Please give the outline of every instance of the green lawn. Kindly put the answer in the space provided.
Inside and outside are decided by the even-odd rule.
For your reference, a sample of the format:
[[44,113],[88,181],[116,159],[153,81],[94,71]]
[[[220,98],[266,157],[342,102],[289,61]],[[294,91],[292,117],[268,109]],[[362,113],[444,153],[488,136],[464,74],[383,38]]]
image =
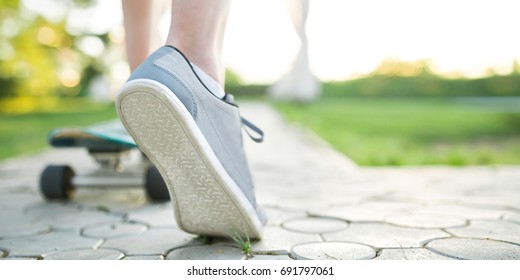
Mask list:
[[71,126],[83,126],[106,120],[118,118],[113,104],[97,104],[81,100],[70,102],[65,102],[59,105],[57,109],[52,112],[46,112],[15,115],[0,114],[0,160],[17,155],[34,153],[41,150],[47,146],[47,135],[49,131],[56,127]]
[[326,96],[312,104],[302,105],[278,102],[274,104],[288,120],[309,128],[361,165],[428,165],[433,164],[462,165],[520,164],[520,112],[504,112],[504,107],[462,102],[456,99],[402,98],[357,98]]

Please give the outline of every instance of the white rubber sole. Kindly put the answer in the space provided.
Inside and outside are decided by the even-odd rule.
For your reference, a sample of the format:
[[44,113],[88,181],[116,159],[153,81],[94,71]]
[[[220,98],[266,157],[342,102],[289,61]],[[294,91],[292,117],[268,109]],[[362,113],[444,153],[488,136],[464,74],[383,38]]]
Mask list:
[[116,107],[120,119],[132,138],[158,169],[165,181],[169,191],[177,223],[183,230],[191,233],[212,236],[220,236],[229,237],[237,234],[244,237],[260,239],[263,226],[254,207],[226,171],[216,156],[192,117],[180,100],[165,86],[155,81],[146,79],[137,79],[129,82],[122,88],[117,98]]

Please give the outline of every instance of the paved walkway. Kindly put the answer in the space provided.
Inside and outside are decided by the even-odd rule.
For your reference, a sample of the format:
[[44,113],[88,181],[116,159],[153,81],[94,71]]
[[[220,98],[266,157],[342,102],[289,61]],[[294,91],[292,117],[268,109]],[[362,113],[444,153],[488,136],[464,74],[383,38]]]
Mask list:
[[[252,246],[253,260],[272,259],[372,259],[376,260],[401,259],[520,259],[520,167],[477,167],[459,168],[437,167],[403,168],[360,168],[315,137],[284,123],[278,114],[266,105],[251,103],[242,106],[243,113],[266,130],[266,141],[261,146],[246,140],[246,147],[257,185],[258,199],[265,207],[269,220],[263,239]],[[34,156],[15,159],[0,163],[0,258],[13,259],[247,259],[231,240],[201,240],[176,228],[170,204],[148,204],[141,189],[79,189],[73,202],[45,202],[38,192],[38,177],[44,166],[50,163],[70,163],[78,171],[92,169],[95,165],[84,150],[50,150]]]

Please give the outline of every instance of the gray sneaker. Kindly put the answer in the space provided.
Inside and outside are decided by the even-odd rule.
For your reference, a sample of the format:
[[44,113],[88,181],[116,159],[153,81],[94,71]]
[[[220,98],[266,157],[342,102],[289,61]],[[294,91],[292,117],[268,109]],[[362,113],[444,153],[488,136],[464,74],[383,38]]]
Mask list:
[[187,58],[177,48],[166,46],[156,51],[139,67],[133,73],[118,95],[116,105],[118,114],[126,129],[141,149],[156,166],[167,184],[178,225],[187,232],[211,236],[223,236],[227,237],[238,234],[242,237],[259,238],[266,220],[255,198],[254,187],[242,143],[241,126],[246,125],[260,133],[254,126],[240,117],[238,108],[228,94],[223,100],[215,96],[209,91],[196,74]]

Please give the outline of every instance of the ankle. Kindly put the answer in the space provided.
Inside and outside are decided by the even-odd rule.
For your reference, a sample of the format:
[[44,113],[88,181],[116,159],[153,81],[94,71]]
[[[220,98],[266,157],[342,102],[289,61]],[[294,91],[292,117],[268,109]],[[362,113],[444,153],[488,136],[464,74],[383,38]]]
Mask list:
[[208,75],[212,78],[223,87],[225,82],[225,73],[223,65],[219,60],[220,56],[213,52],[205,50],[201,51],[202,48],[194,46],[186,46],[178,41],[168,40],[167,44],[177,47],[188,59],[192,63],[196,65]]
[[196,57],[192,59],[189,60],[209,76],[215,80],[220,86],[224,87],[225,80],[224,79],[224,71],[220,70],[224,67],[222,67],[214,61],[212,61],[201,59],[197,59]]
[[225,98],[225,93],[224,88],[219,82],[212,77],[207,74],[204,70],[199,67],[194,63],[191,63],[193,69],[201,81],[212,94],[221,99]]

